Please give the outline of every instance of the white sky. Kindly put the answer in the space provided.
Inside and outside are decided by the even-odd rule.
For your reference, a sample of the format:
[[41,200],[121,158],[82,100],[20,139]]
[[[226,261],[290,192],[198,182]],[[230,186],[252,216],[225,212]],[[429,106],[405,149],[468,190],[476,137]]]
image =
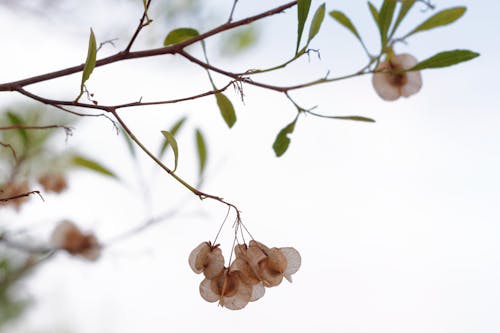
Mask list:
[[[264,298],[235,313],[204,302],[197,292],[201,276],[194,275],[186,263],[190,251],[201,242],[213,238],[227,209],[209,201],[200,202],[158,170],[145,158],[141,160],[139,174],[127,156],[125,146],[107,121],[91,119],[81,124],[68,144],[99,158],[126,179],[123,184],[79,172],[70,177],[72,190],[62,197],[47,196],[45,203],[33,202],[20,217],[4,210],[2,219],[35,225],[36,235],[48,235],[53,223],[65,217],[96,231],[101,239],[107,240],[152,215],[173,209],[178,201],[183,203],[177,216],[107,250],[96,265],[60,255],[25,282],[25,290],[36,302],[23,321],[9,329],[8,333],[55,332],[96,333],[230,331],[248,332],[277,330],[289,332],[396,333],[498,332],[500,328],[500,211],[500,119],[496,77],[499,72],[497,1],[436,1],[441,9],[462,3],[469,8],[464,18],[452,26],[417,36],[406,46],[402,45],[396,50],[411,53],[421,60],[443,50],[465,48],[480,52],[482,57],[460,66],[423,72],[423,91],[408,99],[387,104],[376,96],[368,76],[293,93],[304,106],[320,105],[316,112],[338,115],[363,115],[377,119],[377,124],[352,123],[307,117],[299,120],[290,149],[282,159],[276,159],[270,147],[278,131],[294,118],[294,108],[280,95],[246,86],[245,106],[232,91],[228,93],[238,112],[238,122],[230,132],[219,117],[213,98],[180,105],[122,112],[134,131],[155,149],[161,137],[159,132],[186,112],[192,117],[179,139],[181,151],[179,173],[195,183],[196,172],[191,129],[202,125],[209,141],[210,159],[205,190],[239,205],[245,223],[256,238],[271,246],[294,246],[302,253],[303,263],[292,284],[285,283],[267,291]],[[79,17],[66,22],[64,16],[41,21],[12,12],[1,12],[2,52],[0,70],[2,83],[83,62],[89,25],[93,27],[98,39],[113,37],[112,26],[137,21],[131,5],[123,5],[121,16],[103,5],[98,16],[82,13]],[[163,97],[172,98],[210,89],[204,72],[186,65],[178,57],[133,61],[97,69],[88,85],[101,100],[110,102]],[[363,53],[352,37],[326,16],[321,33],[311,46],[321,50],[321,62],[313,57],[269,79],[274,81],[299,82],[323,76],[329,68],[333,75],[347,73],[364,65]],[[295,44],[295,9],[260,26],[266,34],[259,47],[236,59],[214,57],[214,62],[242,70],[263,64],[275,64],[289,56]],[[327,9],[341,8],[357,23],[362,34],[373,41],[377,38],[364,1],[346,2],[327,1]],[[66,97],[78,89],[78,75],[57,83],[58,91],[50,84],[32,87],[37,91]],[[151,186],[150,202],[144,204],[140,181]],[[232,231],[228,226],[222,239],[226,252],[230,248]],[[250,1],[241,1],[240,12],[260,10]],[[5,93],[0,103],[21,100]],[[259,9],[270,8],[281,2],[269,1]],[[417,10],[409,27],[420,17]]]

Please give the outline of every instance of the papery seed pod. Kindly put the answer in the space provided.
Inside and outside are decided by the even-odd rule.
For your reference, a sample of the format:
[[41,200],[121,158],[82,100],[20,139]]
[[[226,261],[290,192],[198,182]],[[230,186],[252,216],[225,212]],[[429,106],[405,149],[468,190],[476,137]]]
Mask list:
[[287,266],[284,272],[283,273],[284,277],[290,282],[292,282],[292,279],[291,275],[296,273],[297,272],[301,265],[301,257],[299,253],[295,248],[291,247],[284,247],[280,248],[281,253],[283,254],[287,261]]
[[259,283],[254,285],[252,285],[252,291],[251,295],[250,302],[253,302],[263,297],[265,293],[265,288],[262,282]]
[[53,247],[64,250],[73,255],[77,255],[89,260],[94,261],[98,259],[101,251],[100,246],[95,236],[90,233],[84,233],[73,223],[69,221],[63,221],[56,226],[52,233],[50,242]]
[[252,286],[260,283],[261,281],[256,275],[252,269],[251,268],[249,264],[244,258],[238,257],[233,261],[233,262],[230,267],[230,270],[236,272],[240,275],[241,280],[245,283]]
[[67,188],[67,183],[65,177],[61,174],[45,174],[38,178],[38,183],[43,187],[45,191],[49,192],[60,193]]
[[207,279],[211,279],[217,276],[223,271],[224,267],[224,258],[222,252],[220,248],[211,246],[210,242],[203,242],[194,249],[191,253],[188,260],[191,268],[194,272],[198,274],[203,272]]
[[[0,198],[9,198],[14,197],[18,195],[24,194],[29,192],[29,186],[28,182],[24,181],[25,182],[10,182],[6,184],[3,188],[0,188]],[[8,205],[13,205],[18,212],[22,205],[28,201],[28,196],[24,196],[19,198],[9,200],[1,203]]]
[[389,101],[397,100],[400,96],[408,97],[420,91],[422,84],[422,79],[419,71],[401,72],[397,73],[406,69],[410,69],[418,63],[416,58],[409,54],[401,54],[393,56],[389,59],[380,63],[376,69],[378,72],[373,74],[372,81],[373,86],[378,95],[383,99]]
[[[202,298],[209,302],[214,302],[219,301],[219,305],[232,310],[238,310],[244,308],[250,301],[252,299],[253,291],[252,287],[242,282],[239,276],[236,272],[231,272],[226,268],[225,270],[212,280],[206,279],[203,280],[200,285],[200,294]],[[261,292],[258,288],[255,292],[255,298],[259,297]]]

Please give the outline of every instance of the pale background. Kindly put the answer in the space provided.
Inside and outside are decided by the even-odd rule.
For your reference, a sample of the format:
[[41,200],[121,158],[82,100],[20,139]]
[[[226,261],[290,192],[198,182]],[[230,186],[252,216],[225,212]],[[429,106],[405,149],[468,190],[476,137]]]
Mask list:
[[[452,26],[415,36],[408,45],[399,45],[397,52],[410,52],[420,60],[446,49],[466,48],[482,53],[480,58],[460,66],[423,72],[424,89],[414,97],[390,103],[380,100],[372,88],[369,76],[304,90],[293,94],[303,106],[320,105],[316,112],[334,115],[360,115],[376,118],[377,124],[353,123],[308,117],[300,119],[287,154],[278,160],[270,147],[278,131],[295,117],[295,109],[282,95],[245,86],[245,104],[239,103],[237,94],[227,91],[238,112],[238,122],[230,132],[220,118],[213,98],[172,106],[122,111],[123,116],[146,144],[156,149],[161,138],[160,132],[186,112],[192,117],[180,136],[180,175],[196,183],[196,172],[192,128],[202,125],[209,142],[210,157],[204,190],[236,203],[242,210],[244,222],[256,238],[270,246],[294,246],[302,254],[303,264],[292,285],[287,282],[266,292],[264,298],[235,313],[203,301],[197,291],[202,277],[194,274],[187,265],[188,252],[202,241],[213,238],[227,210],[214,202],[201,202],[142,157],[138,171],[109,121],[91,118],[79,124],[66,146],[79,148],[119,172],[122,183],[83,172],[73,173],[66,196],[46,196],[46,202],[34,199],[19,216],[5,210],[0,214],[12,224],[33,226],[33,236],[47,237],[54,223],[66,217],[95,232],[104,242],[153,216],[180,206],[176,216],[106,250],[98,263],[89,263],[61,254],[25,281],[23,291],[35,301],[22,321],[8,329],[7,333],[54,332],[96,333],[229,331],[248,332],[279,330],[285,332],[402,333],[500,332],[500,175],[500,120],[497,81],[499,72],[498,1],[435,1],[440,9],[459,4],[469,7],[465,17]],[[2,32],[1,79],[2,83],[81,63],[85,55],[89,26],[100,41],[121,35],[116,47],[123,47],[137,20],[141,6],[122,1],[115,7],[94,1],[86,8],[75,6],[43,18],[35,14],[1,8],[0,28]],[[210,89],[205,73],[175,56],[125,62],[96,70],[88,84],[101,100],[111,103],[158,97],[173,98]],[[313,57],[268,78],[275,82],[296,83],[323,76],[329,68],[334,76],[349,73],[364,65],[364,55],[353,37],[327,16],[321,32],[311,47],[321,49],[321,60]],[[212,47],[212,62],[236,70],[275,64],[288,58],[295,47],[295,9],[259,24],[264,35],[257,47],[238,57],[223,57]],[[377,36],[364,1],[327,1],[327,10],[340,8],[349,14],[373,50]],[[29,88],[34,91],[67,98],[78,90],[79,75]],[[237,18],[278,5],[278,0],[259,3],[241,0],[238,6]],[[211,10],[225,18],[232,1],[217,1]],[[163,36],[149,35],[136,46],[161,45]],[[232,230],[227,226],[221,240],[228,256]],[[25,99],[5,93],[0,101],[2,106]],[[142,181],[152,188],[147,201],[140,185]],[[414,26],[423,15],[415,12],[407,28]],[[313,0],[313,10],[321,3]]]

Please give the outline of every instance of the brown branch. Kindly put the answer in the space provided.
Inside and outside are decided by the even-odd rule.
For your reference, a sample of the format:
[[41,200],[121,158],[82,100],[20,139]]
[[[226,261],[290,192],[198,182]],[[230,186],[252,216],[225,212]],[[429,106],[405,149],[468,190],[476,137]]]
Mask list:
[[[176,54],[186,47],[193,44],[225,31],[233,29],[240,26],[246,25],[264,18],[283,12],[283,11],[296,5],[298,1],[293,1],[286,4],[253,16],[240,20],[223,24],[198,36],[177,44],[170,46],[153,49],[132,52],[124,50],[105,58],[96,61],[96,67],[98,67],[120,61],[164,55],[169,54]],[[0,91],[19,91],[20,87],[46,81],[80,72],[84,69],[84,64],[80,64],[72,67],[16,81],[0,84]]]
[[125,53],[129,53],[130,50],[133,44],[138,36],[140,32],[145,26],[149,25],[151,21],[148,17],[147,12],[150,6],[152,0],[148,0],[146,3],[143,14],[135,31],[127,46],[124,51]]
[[43,200],[41,201],[45,201],[42,195],[41,195],[40,191],[36,190],[34,190],[32,191],[20,194],[10,197],[4,198],[0,198],[0,202],[6,202],[12,200],[18,199],[23,197],[27,197],[33,194],[36,194]]
[[18,161],[17,155],[14,148],[13,149],[12,145],[6,143],[0,142],[0,146],[4,146],[2,147],[9,149],[11,152],[15,161],[17,165]]

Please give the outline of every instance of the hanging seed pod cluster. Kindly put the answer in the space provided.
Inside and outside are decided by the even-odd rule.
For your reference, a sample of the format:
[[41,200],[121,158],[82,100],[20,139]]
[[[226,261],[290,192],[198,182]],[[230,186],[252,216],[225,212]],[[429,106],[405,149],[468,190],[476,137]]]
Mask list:
[[[301,264],[301,258],[299,252],[292,247],[270,248],[259,242],[252,240],[248,243],[237,244],[232,250],[228,266],[225,266],[224,258],[221,250],[218,245],[214,245],[210,242],[203,242],[192,251],[189,257],[189,265],[196,274],[204,273],[205,279],[200,283],[199,290],[202,298],[209,302],[218,302],[222,306],[232,310],[238,310],[243,308],[250,302],[256,301],[264,296],[266,288],[278,286],[284,278],[292,283],[292,274],[297,272]],[[231,262],[234,251],[235,259]],[[236,223],[237,230],[240,223]],[[235,235],[235,244],[237,239]]]

